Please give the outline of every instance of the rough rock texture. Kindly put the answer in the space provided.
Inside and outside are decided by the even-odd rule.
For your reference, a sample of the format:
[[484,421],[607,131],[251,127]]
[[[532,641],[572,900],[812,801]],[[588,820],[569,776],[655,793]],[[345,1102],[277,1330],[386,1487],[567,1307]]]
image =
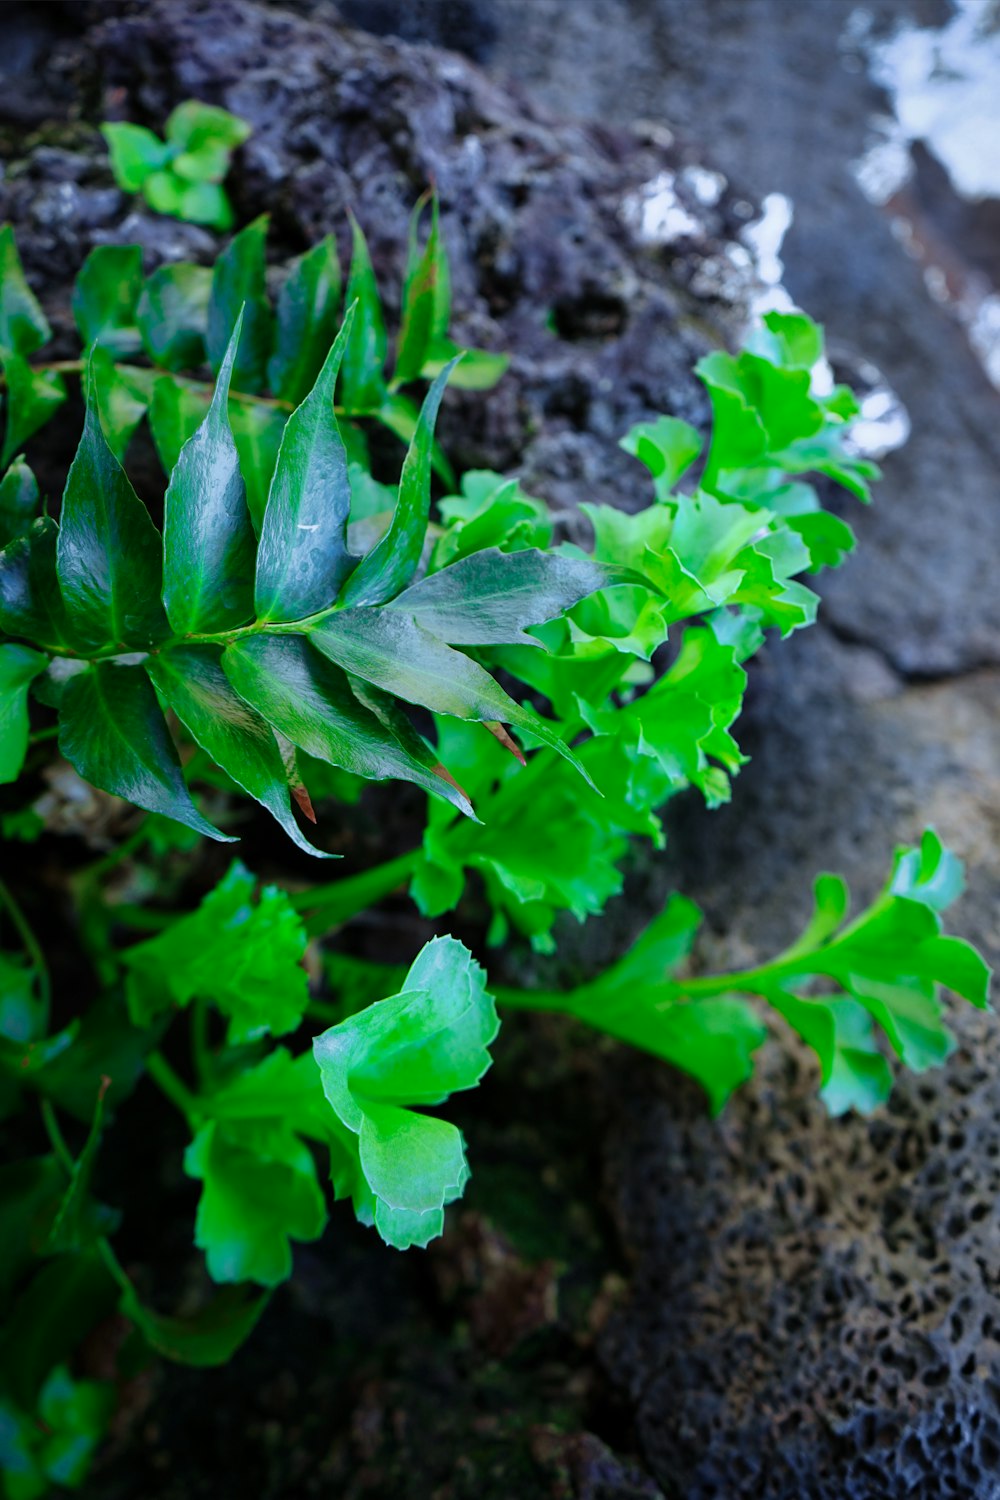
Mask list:
[[[518,351],[512,376],[493,396],[456,403],[447,441],[460,462],[522,467],[561,510],[580,498],[630,498],[639,480],[613,443],[629,422],[660,408],[702,419],[692,357],[740,318],[746,281],[731,259],[723,297],[706,291],[704,258],[724,267],[745,192],[790,191],[799,215],[788,244],[788,285],[835,337],[876,358],[911,410],[914,439],[890,463],[855,561],[821,584],[831,625],[769,650],[754,671],[741,737],[754,756],[728,808],[710,818],[692,801],[676,809],[668,860],[636,859],[627,903],[584,931],[581,963],[620,945],[675,883],[707,909],[706,963],[737,964],[784,944],[805,912],[812,874],[837,868],[870,896],[892,849],[930,820],[969,863],[970,888],[958,921],[995,959],[1000,951],[1000,763],[997,461],[998,401],[882,219],[853,188],[844,161],[860,144],[872,90],[833,61],[849,3],[577,1],[559,12],[538,0],[413,4],[400,25],[466,46],[570,112],[677,119],[737,185],[705,216],[706,236],[652,256],[633,247],[618,212],[625,195],[660,172],[697,160],[657,129],[553,124],[539,108],[453,57],[338,31],[325,0],[303,0],[296,16],[250,3],[100,5],[97,30],[36,62],[50,117],[120,112],[155,123],[192,93],[245,113],[256,125],[235,184],[240,215],[272,209],[279,251],[292,254],[355,208],[369,233],[386,294],[397,286],[406,212],[432,172],[442,194],[461,328],[474,340]],[[226,1375],[164,1374],[157,1417],[122,1443],[99,1478],[102,1496],[339,1493],[353,1497],[676,1496],[689,1500],[915,1500],[1000,1495],[1000,1310],[996,1213],[1000,1151],[1000,1033],[992,1017],[957,1016],[962,1047],[944,1071],[902,1083],[876,1119],[830,1122],[815,1102],[812,1069],[785,1038],[770,1045],[760,1077],[711,1123],[695,1090],[665,1070],[588,1040],[568,1062],[555,1022],[510,1028],[496,1073],[464,1119],[477,1172],[458,1228],[427,1259],[400,1259],[351,1231],[302,1257],[302,1276]],[[66,325],[66,280],[90,245],[123,226],[159,254],[211,256],[213,241],[130,210],[99,165],[92,126],[73,122],[0,183],[0,210],[15,218],[29,267]],[[596,1207],[600,1172],[632,1281],[623,1301],[612,1241]],[[389,30],[400,10],[381,0],[349,12]],[[175,1184],[178,1224],[191,1202]],[[24,120],[23,89],[6,117]],[[597,1339],[611,1387],[594,1368]]]

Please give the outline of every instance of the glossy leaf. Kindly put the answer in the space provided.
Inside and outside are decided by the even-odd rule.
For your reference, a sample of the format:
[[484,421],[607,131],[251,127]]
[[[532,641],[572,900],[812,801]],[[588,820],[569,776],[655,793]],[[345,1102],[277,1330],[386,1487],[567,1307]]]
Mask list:
[[136,320],[137,305],[142,291],[142,252],[139,246],[101,245],[91,250],[76,279],[72,300],[73,315],[85,349],[98,342],[113,355],[120,356],[135,353],[141,348],[142,342]]
[[182,448],[191,439],[206,416],[210,402],[206,392],[184,381],[165,375],[155,380],[149,414],[150,427],[159,458],[166,473],[171,475],[178,461]]
[[257,558],[255,601],[258,620],[288,621],[302,619],[331,605],[356,561],[347,550],[347,524],[351,503],[347,457],[333,410],[333,392],[350,337],[354,313],[351,308],[310,395],[289,418],[283,434],[263,521]]
[[237,450],[228,419],[229,386],[243,322],[238,318],[206,418],[182,449],[166,490],[163,545],[163,601],[171,627],[177,636],[224,631],[246,622],[253,614],[252,582],[256,547]]
[[212,272],[206,267],[181,263],[160,267],[147,279],[137,306],[136,319],[145,350],[156,365],[171,371],[196,368],[204,362],[209,303],[212,292]]
[[297,406],[313,388],[337,333],[341,286],[341,275],[334,236],[329,235],[292,264],[277,302],[275,349],[268,366],[268,383],[276,396]]
[[16,539],[28,535],[38,511],[39,493],[37,482],[31,470],[23,459],[16,459],[0,481],[0,550]]
[[263,390],[273,341],[273,317],[267,296],[265,273],[265,244],[268,222],[268,215],[262,215],[237,234],[215,263],[208,314],[206,349],[213,372],[218,374],[238,318],[243,308],[243,332],[232,376],[232,385],[237,390],[255,393]]
[[525,627],[553,618],[608,583],[611,575],[598,565],[578,557],[530,549],[509,553],[491,547],[477,552],[415,583],[390,602],[390,607],[406,613],[431,634],[450,644],[477,645],[521,642],[533,646],[541,643],[525,633]]
[[0,350],[0,360],[6,388],[4,405],[6,421],[3,447],[0,451],[0,466],[6,466],[27,440],[48,421],[66,398],[65,384],[57,372],[33,369],[19,353]]
[[379,409],[385,393],[384,368],[387,349],[387,340],[381,304],[367,243],[359,225],[351,214],[352,257],[345,303],[348,307],[358,302],[350,340],[344,353],[339,393],[340,403],[348,412],[368,413]]
[[114,645],[124,649],[144,649],[165,636],[169,629],[159,597],[163,578],[160,535],[108,445],[99,420],[94,387],[91,382],[84,431],[65,486],[57,548],[58,578],[72,629],[94,646]]
[[0,352],[28,356],[51,339],[51,329],[38,301],[28,285],[17,249],[13,231],[10,225],[4,225],[0,230]]
[[271,726],[237,695],[221,667],[221,649],[209,646],[176,647],[149,659],[145,666],[158,690],[197,742],[223,771],[274,816],[292,840],[307,853],[327,858],[304,837],[295,820],[290,803],[289,782],[279,746]]
[[485,722],[498,721],[526,730],[559,752],[588,779],[579,762],[551,724],[516,703],[479,664],[436,639],[401,611],[365,609],[339,611],[314,629],[310,637],[315,647],[344,669],[401,698],[437,712]]
[[72,645],[72,636],[59,589],[56,573],[56,543],[58,528],[51,518],[42,517],[34,523],[28,535],[12,543],[0,553],[0,630],[12,636],[27,638],[44,649],[55,650]]
[[247,491],[247,501],[255,530],[259,534],[262,526],[269,492],[285,427],[287,414],[283,410],[265,404],[245,402],[234,396],[230,401],[229,416]]
[[384,536],[358,565],[343,590],[343,604],[354,606],[380,604],[392,598],[410,583],[419,563],[430,512],[431,459],[434,427],[438,411],[451,370],[449,365],[435,380],[423,404],[417,428],[405,459],[400,480],[397,503],[390,525]]
[[152,812],[162,813],[213,839],[231,841],[200,814],[192,802],[183,779],[179,760],[150,681],[140,666],[98,662],[69,680],[61,703],[59,749],[86,781]]
[[24,645],[3,642],[0,646],[0,784],[13,782],[20,772],[27,752],[29,726],[27,706],[28,691],[31,683],[48,665],[48,658]]
[[255,635],[234,643],[223,653],[223,667],[238,695],[295,745],[320,759],[371,780],[394,778],[411,781],[472,815],[467,799],[444,778],[428,770],[399,741],[387,727],[353,695],[346,675],[310,647],[303,637]]

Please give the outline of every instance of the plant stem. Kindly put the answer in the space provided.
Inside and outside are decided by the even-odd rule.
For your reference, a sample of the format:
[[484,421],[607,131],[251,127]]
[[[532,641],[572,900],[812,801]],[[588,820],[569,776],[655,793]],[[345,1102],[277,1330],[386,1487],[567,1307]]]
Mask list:
[[47,963],[41,946],[23,912],[6,883],[0,880],[0,907],[5,907],[21,939],[22,944],[28,955],[37,974],[39,991],[45,1014],[46,1027],[51,1003],[51,979]]
[[146,1059],[146,1067],[149,1075],[165,1095],[192,1124],[201,1118],[203,1112],[198,1098],[184,1083],[160,1052],[151,1052]]
[[72,1177],[76,1165],[74,1159],[67,1146],[57,1119],[54,1107],[48,1098],[42,1097],[40,1101],[40,1107],[43,1123],[49,1140],[55,1154],[68,1176]]
[[340,925],[397,889],[413,872],[421,853],[420,849],[414,849],[370,870],[293,895],[290,900],[294,908],[306,915],[306,929],[310,936],[319,936]]

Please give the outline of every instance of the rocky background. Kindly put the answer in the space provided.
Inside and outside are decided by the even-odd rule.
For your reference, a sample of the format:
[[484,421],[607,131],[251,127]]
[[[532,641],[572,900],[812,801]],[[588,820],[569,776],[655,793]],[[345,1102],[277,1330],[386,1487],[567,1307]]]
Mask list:
[[[753,756],[726,810],[678,805],[667,859],[636,858],[627,895],[602,925],[565,933],[576,966],[609,956],[676,885],[707,910],[707,961],[736,965],[783,944],[806,912],[812,875],[836,868],[867,898],[882,880],[893,848],[931,822],[969,864],[957,925],[995,960],[1000,950],[1000,594],[992,584],[1000,557],[1000,402],[949,306],[927,294],[927,253],[992,276],[987,207],[962,204],[926,152],[887,212],[866,200],[850,170],[885,99],[871,82],[847,0],[465,0],[302,0],[290,9],[233,0],[144,0],[133,4],[6,6],[0,92],[1,204],[57,328],[68,328],[68,285],[89,246],[110,237],[139,240],[154,258],[214,254],[213,237],[137,212],[113,187],[94,122],[118,115],[157,125],[186,96],[225,104],[255,126],[232,181],[240,219],[271,210],[276,256],[295,253],[356,209],[387,295],[398,285],[407,209],[431,177],[441,193],[460,327],[475,342],[514,351],[512,372],[492,396],[453,399],[444,438],[457,463],[517,470],[572,524],[580,498],[638,502],[641,482],[614,442],[631,422],[663,409],[702,422],[707,414],[690,366],[708,345],[734,339],[769,269],[744,243],[767,193],[788,194],[795,216],[783,253],[788,292],[827,327],[832,349],[852,376],[870,359],[909,413],[911,440],[887,458],[874,509],[853,519],[861,547],[840,574],[822,579],[821,625],[765,652],[755,667],[740,739]],[[822,1500],[1000,1496],[1000,1031],[991,1015],[960,1014],[961,1048],[942,1072],[901,1079],[889,1107],[871,1120],[829,1120],[816,1102],[813,1067],[783,1039],[768,1048],[758,1077],[713,1123],[697,1090],[663,1068],[547,1021],[508,1025],[499,1064],[463,1120],[476,1172],[447,1238],[425,1256],[398,1257],[346,1222],[299,1258],[300,1276],[227,1372],[145,1375],[87,1494],[171,1496],[611,1497]],[[664,175],[694,228],[680,237],[638,233],[643,187]],[[951,10],[930,0],[882,0],[868,6],[870,28],[946,23]]]

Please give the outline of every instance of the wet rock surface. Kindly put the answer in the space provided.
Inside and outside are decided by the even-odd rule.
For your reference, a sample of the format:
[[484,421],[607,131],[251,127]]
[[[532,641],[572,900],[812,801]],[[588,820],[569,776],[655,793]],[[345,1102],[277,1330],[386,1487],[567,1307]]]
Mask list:
[[[877,93],[833,61],[850,6],[650,0],[572,5],[558,28],[538,0],[426,4],[343,6],[352,18],[466,48],[494,71],[492,81],[455,56],[345,31],[323,0],[294,8],[186,2],[96,7],[82,42],[73,19],[35,76],[56,124],[0,182],[0,201],[58,328],[68,328],[68,282],[90,245],[123,231],[162,257],[212,258],[213,238],[137,212],[114,190],[92,125],[112,110],[158,125],[177,101],[194,94],[245,114],[256,126],[233,182],[240,218],[271,210],[275,255],[293,254],[355,210],[369,235],[391,316],[409,208],[432,174],[442,194],[459,329],[472,341],[515,351],[514,369],[494,395],[455,401],[444,437],[458,464],[517,468],[563,512],[581,498],[635,503],[643,481],[614,443],[630,423],[659,410],[705,420],[690,365],[709,343],[735,333],[749,284],[728,253],[747,220],[739,205],[776,189],[796,200],[785,282],[851,356],[873,358],[906,402],[915,429],[858,526],[861,548],[841,574],[822,579],[825,625],[766,651],[754,670],[740,738],[753,757],[729,807],[710,817],[691,801],[676,808],[667,860],[636,860],[628,900],[578,935],[581,965],[618,948],[676,885],[706,909],[705,964],[737,965],[784,945],[806,912],[812,874],[836,868],[867,898],[883,878],[892,848],[931,821],[969,864],[959,928],[1000,957],[1000,605],[991,579],[1000,551],[998,402],[947,313],[928,299],[920,272],[846,171]],[[587,1039],[577,1052],[554,1021],[509,1028],[496,1072],[462,1121],[477,1172],[453,1231],[427,1258],[397,1257],[351,1229],[303,1257],[302,1275],[226,1374],[162,1373],[156,1412],[134,1419],[93,1484],[94,1495],[527,1496],[895,1500],[1000,1494],[1000,1312],[996,1203],[1000,1180],[1000,1033],[992,1017],[956,1015],[961,1047],[942,1072],[901,1080],[889,1107],[870,1121],[826,1118],[807,1057],[776,1036],[756,1080],[712,1123],[697,1090],[666,1070]],[[625,197],[659,173],[718,166],[733,182],[714,206],[682,201],[704,228],[657,251],[638,247],[620,212]],[[697,148],[626,124],[636,114],[677,123]],[[529,96],[605,124],[556,124]],[[174,1183],[180,1225],[191,1205]]]

